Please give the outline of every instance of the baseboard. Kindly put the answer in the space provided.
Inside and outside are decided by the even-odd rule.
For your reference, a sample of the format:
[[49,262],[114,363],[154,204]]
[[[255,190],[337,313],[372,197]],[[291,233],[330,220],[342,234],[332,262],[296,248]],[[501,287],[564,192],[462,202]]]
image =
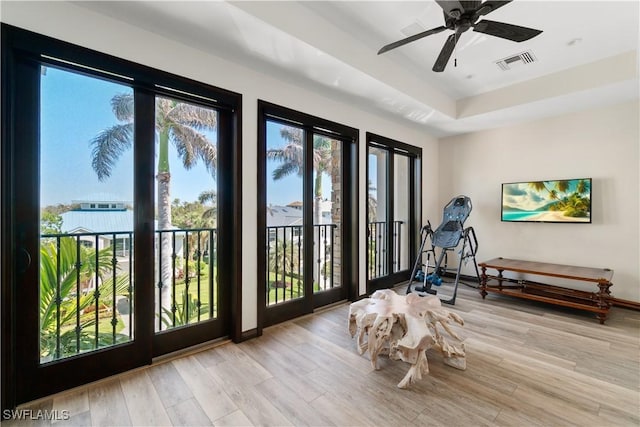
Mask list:
[[640,303],[638,302],[621,299],[615,298],[616,297],[611,297],[611,301],[613,306],[614,306],[631,309],[635,310],[640,311]]
[[259,336],[257,327],[252,329],[242,332],[240,338],[237,342],[239,343],[251,339],[256,338]]

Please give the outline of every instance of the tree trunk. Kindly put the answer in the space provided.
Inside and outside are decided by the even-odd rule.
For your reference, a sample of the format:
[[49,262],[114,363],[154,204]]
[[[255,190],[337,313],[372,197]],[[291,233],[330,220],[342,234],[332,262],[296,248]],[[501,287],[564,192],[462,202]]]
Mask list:
[[314,184],[314,208],[313,206],[314,213],[313,218],[314,216],[314,225],[318,225],[322,223],[322,212],[321,210],[322,206],[321,201],[322,203],[322,179],[323,171],[316,171],[316,176]]
[[[158,161],[157,190],[158,230],[169,230],[172,226],[171,202],[170,189],[170,176],[168,157],[168,131],[160,132],[159,139],[159,157]],[[161,299],[160,307],[157,307],[156,315],[163,316],[163,307],[171,312],[173,300],[172,291],[172,257],[173,251],[171,233],[161,233],[158,243],[161,251],[161,255],[158,261],[160,265],[158,269],[159,277],[159,281],[162,285],[162,288],[156,287],[156,306]],[[159,292],[161,296],[157,296]]]
[[[322,262],[324,259],[325,248],[324,241],[321,236],[320,229],[322,228],[318,225],[322,224],[322,176],[323,172],[316,170],[316,176],[314,184],[314,194],[313,219],[314,225],[313,229],[314,231],[314,272],[313,276],[316,283],[320,284],[322,280]],[[320,263],[316,262],[320,259]]]

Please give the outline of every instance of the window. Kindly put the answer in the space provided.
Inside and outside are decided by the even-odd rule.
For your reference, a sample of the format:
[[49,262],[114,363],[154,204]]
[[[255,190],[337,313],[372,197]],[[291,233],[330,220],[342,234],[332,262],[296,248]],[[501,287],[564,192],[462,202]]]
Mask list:
[[[2,254],[2,264],[20,266],[9,274],[2,269],[2,293],[18,303],[2,302],[3,390],[2,409],[152,362],[155,356],[225,336],[240,340],[241,321],[231,322],[232,316],[241,317],[240,272],[240,227],[235,219],[241,215],[240,169],[241,161],[241,95],[2,24],[2,123],[3,147],[2,205],[9,208],[3,220],[2,247],[19,248]],[[196,144],[202,142],[199,129],[175,126],[168,130],[158,126],[155,111],[164,104],[172,109],[171,118],[185,125],[194,122],[180,113],[189,105],[196,105],[216,117],[216,145],[201,148],[216,151],[215,200],[190,200],[186,211],[194,213],[193,206],[211,210],[217,230],[176,226],[178,211],[171,221],[162,222],[154,201],[167,199],[156,197],[156,147],[162,133],[172,145],[178,131],[191,132],[185,137]],[[171,237],[171,262],[181,255],[185,273],[181,279],[172,265],[168,283],[158,279],[163,268],[153,247],[163,231]],[[164,306],[155,304],[167,290],[185,290]],[[204,296],[205,287],[215,276],[220,290]],[[173,326],[156,333],[152,326],[167,323]],[[201,274],[204,264],[213,269]],[[197,316],[207,306],[205,318]],[[194,308],[198,322],[191,322]],[[171,171],[178,177],[178,165]],[[5,229],[21,233],[3,233]]]
[[369,291],[388,287],[407,279],[415,256],[416,244],[420,221],[420,165],[421,149],[410,145],[374,134],[367,133],[367,245],[367,274]]
[[357,130],[349,127],[261,101],[259,105],[259,236],[258,247],[266,249],[258,262],[261,285],[259,299],[265,326],[307,313],[316,307],[357,295],[357,290],[347,286],[357,286],[357,267],[354,261],[357,257]]

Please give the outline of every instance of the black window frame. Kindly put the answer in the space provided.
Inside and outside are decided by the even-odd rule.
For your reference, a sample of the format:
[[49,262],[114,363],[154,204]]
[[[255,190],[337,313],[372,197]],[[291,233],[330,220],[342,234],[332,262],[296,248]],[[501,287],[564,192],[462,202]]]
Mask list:
[[[225,299],[231,303],[224,315],[229,337],[236,342],[242,341],[242,186],[242,98],[241,94],[40,34],[7,24],[1,23],[1,59],[0,200],[0,222],[1,338],[2,377],[0,406],[2,410],[12,408],[26,399],[16,393],[17,363],[24,354],[18,354],[16,347],[19,316],[24,315],[17,310],[17,286],[20,271],[28,261],[16,242],[25,236],[31,239],[39,235],[39,221],[32,217],[27,230],[14,227],[23,213],[14,202],[17,193],[27,191],[39,198],[37,188],[24,189],[13,177],[21,162],[16,134],[27,134],[29,138],[38,138],[38,127],[29,122],[39,104],[39,88],[17,72],[21,63],[32,68],[40,64],[58,67],[75,72],[124,84],[136,90],[136,119],[154,120],[153,98],[158,95],[215,108],[223,118],[219,122],[219,133],[232,142],[218,146],[219,163],[229,166],[219,171],[219,215],[225,222],[218,232],[219,242],[229,249],[220,252],[219,265],[227,265],[227,269],[219,272],[219,282],[227,285]],[[135,210],[135,237],[147,247],[153,248],[154,152],[147,146],[154,143],[154,130],[135,124],[134,159],[139,168],[134,177],[134,197],[138,202]],[[133,355],[134,362],[115,364],[116,370],[122,371],[151,362],[154,351],[150,345],[139,355]],[[153,300],[153,288],[142,288],[136,290],[136,301]],[[154,334],[152,323],[147,324],[136,324],[136,335],[145,334],[153,340]],[[14,100],[16,93],[29,97],[21,111],[16,110]],[[143,308],[141,303],[138,307],[140,318],[153,316],[153,308]],[[57,389],[66,389],[82,384],[70,379]],[[136,283],[144,283],[139,278],[140,274],[153,275],[153,265],[145,272],[137,271]],[[103,367],[96,367],[95,380],[105,376]],[[139,253],[135,245],[136,257],[148,257],[153,255]],[[138,103],[138,96],[144,100]],[[44,394],[57,391],[52,389]],[[37,152],[28,156],[38,156]]]
[[[343,150],[343,168],[351,170],[351,179],[342,181],[343,231],[341,238],[342,250],[345,255],[343,259],[342,283],[345,287],[347,300],[353,301],[359,297],[358,285],[359,281],[359,184],[359,130],[355,128],[315,116],[259,99],[258,104],[258,175],[257,179],[258,197],[258,210],[257,263],[258,277],[264,278],[267,267],[263,249],[267,246],[266,219],[266,177],[266,122],[271,121],[304,129],[308,135],[319,134],[342,141],[345,146]],[[256,335],[260,336],[264,327],[290,319],[282,312],[266,318],[266,289],[259,285],[257,303],[257,326]],[[303,185],[303,199],[308,205],[313,197],[312,180],[307,178]],[[312,313],[314,308],[325,303],[320,295],[314,294],[318,302],[305,305],[305,313]],[[303,215],[305,224],[313,224],[312,211],[308,208]],[[303,232],[305,241],[313,241],[313,230],[308,228]],[[311,163],[312,152],[306,152],[307,162]],[[307,284],[312,283],[310,275],[303,280]],[[312,245],[305,245],[306,249]],[[307,260],[313,257],[307,256]]]
[[[389,158],[386,172],[387,188],[392,188],[390,184],[394,173],[394,167],[393,156],[397,154],[406,156],[413,160],[410,164],[409,176],[412,178],[410,182],[412,186],[409,191],[414,196],[410,198],[410,214],[408,227],[409,249],[409,269],[396,272],[389,271],[387,275],[372,279],[368,279],[369,264],[369,256],[366,256],[367,293],[371,293],[376,290],[388,288],[409,279],[410,271],[416,256],[418,248],[419,233],[422,221],[422,200],[423,196],[422,179],[422,148],[370,132],[366,132],[366,178],[368,183],[369,175],[369,163],[368,156],[370,147],[381,149],[389,153]],[[394,196],[390,194],[386,204],[388,221],[393,221],[393,214]],[[389,242],[393,242],[393,227],[387,227],[387,238]],[[388,269],[392,269],[392,252],[388,250]],[[368,237],[366,243],[366,252],[368,255]],[[368,225],[368,211],[367,213],[367,227]]]

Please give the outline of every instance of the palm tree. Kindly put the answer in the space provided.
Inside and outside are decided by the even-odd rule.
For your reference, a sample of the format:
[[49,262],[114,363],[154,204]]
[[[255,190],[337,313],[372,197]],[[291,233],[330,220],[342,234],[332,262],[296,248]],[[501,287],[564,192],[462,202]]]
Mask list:
[[565,216],[576,217],[583,217],[588,215],[589,205],[589,200],[580,196],[589,191],[589,183],[585,180],[580,180],[577,184],[575,192],[569,195],[566,192],[570,190],[571,182],[568,180],[558,180],[551,189],[547,188],[546,183],[541,181],[529,183],[529,186],[536,191],[546,191],[550,200],[557,201],[548,208],[553,211],[561,211]]
[[[303,134],[302,129],[287,126],[283,126],[280,130],[281,137],[288,143],[280,148],[267,150],[267,158],[273,160],[280,161],[281,165],[273,171],[273,180],[279,180],[295,172],[300,177],[304,175],[305,168]],[[314,187],[313,217],[314,225],[322,224],[322,198],[323,192],[322,183],[323,175],[335,172],[332,163],[332,140],[326,137],[313,134],[313,167],[315,172]],[[314,242],[320,244],[319,227],[314,227]],[[314,272],[314,281],[320,282],[322,273],[320,269]]]
[[[274,180],[278,180],[294,173],[301,177],[304,172],[304,163],[303,130],[298,128],[283,126],[280,130],[281,137],[287,142],[283,147],[267,150],[267,158],[271,160],[281,161],[281,165],[274,169],[272,176]],[[332,165],[331,139],[318,135],[314,135],[313,140],[313,166],[316,173],[314,184],[314,224],[321,224],[321,204],[323,191],[322,186],[322,178],[325,173],[331,173]]]
[[[201,160],[214,179],[217,167],[217,148],[202,131],[215,131],[217,124],[217,114],[214,110],[166,98],[156,97],[156,114],[155,127],[158,146],[157,182],[158,230],[169,230],[172,224],[170,188],[169,145],[170,141],[174,145],[186,169],[190,169]],[[134,94],[127,93],[114,96],[111,101],[112,111],[120,123],[102,131],[89,143],[93,146],[92,157],[92,167],[102,182],[111,175],[112,170],[120,156],[132,146],[132,140],[134,120]],[[169,233],[161,233],[162,258],[160,277],[166,291],[162,292],[162,307],[171,307],[171,291],[169,285],[171,278],[171,239]]]

